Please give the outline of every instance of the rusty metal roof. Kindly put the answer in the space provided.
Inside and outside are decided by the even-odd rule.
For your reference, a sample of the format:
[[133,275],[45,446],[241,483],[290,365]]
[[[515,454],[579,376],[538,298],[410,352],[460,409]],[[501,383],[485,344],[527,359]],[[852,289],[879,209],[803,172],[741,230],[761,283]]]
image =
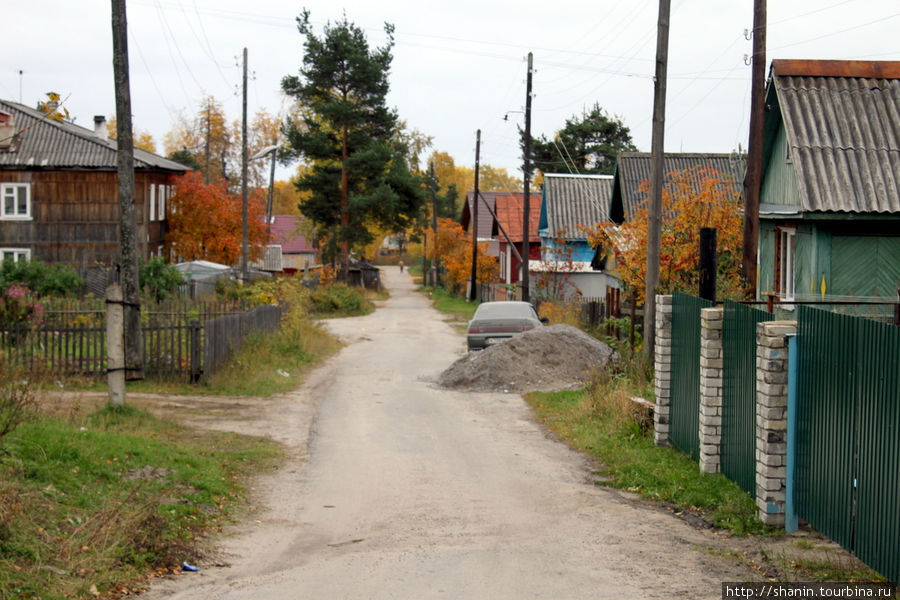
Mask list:
[[[610,218],[617,223],[630,219],[633,213],[647,197],[639,191],[645,181],[649,181],[651,174],[651,154],[642,152],[620,152],[617,158],[614,185],[611,203]],[[709,153],[665,153],[663,169],[665,174],[692,169],[714,169],[724,176],[730,178],[733,182],[737,193],[741,194],[746,170],[746,155],[741,154]]]
[[585,228],[592,229],[599,223],[609,221],[610,200],[612,191],[613,177],[608,175],[585,175],[545,174],[543,182],[543,199],[539,227],[543,235],[555,238],[560,236],[566,239],[585,239]]
[[[796,177],[802,212],[873,213],[900,213],[900,61],[790,61],[774,60],[766,103],[774,109],[766,113],[766,132],[769,137],[777,130],[778,119],[783,124]],[[764,166],[771,151],[771,139],[768,139]]]
[[[43,112],[15,103],[0,99],[0,110],[9,113],[12,119],[13,140],[8,149],[0,149],[0,169],[86,169],[117,170],[116,141],[111,139],[99,137],[91,130],[66,122],[60,122],[46,118]],[[189,171],[188,167],[153,153],[134,148],[135,170]]]

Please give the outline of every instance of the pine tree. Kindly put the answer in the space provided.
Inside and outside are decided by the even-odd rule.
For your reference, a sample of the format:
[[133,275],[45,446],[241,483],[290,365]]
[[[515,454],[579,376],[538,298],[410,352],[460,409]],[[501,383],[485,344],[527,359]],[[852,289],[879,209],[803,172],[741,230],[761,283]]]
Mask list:
[[310,169],[296,181],[298,190],[310,193],[300,204],[300,212],[316,224],[320,237],[320,246],[332,260],[339,247],[342,271],[345,276],[351,248],[365,245],[373,239],[369,226],[376,225],[389,230],[403,230],[416,218],[425,200],[423,179],[410,171],[407,146],[402,141],[397,113],[386,106],[393,42],[393,25],[385,24],[388,41],[383,47],[371,49],[362,30],[346,19],[326,25],[322,37],[315,34],[306,10],[297,20],[299,32],[305,37],[303,62],[299,76],[285,76],[282,81],[282,90],[297,101],[300,117],[286,119],[283,129],[291,154],[312,163]]
[[[565,126],[550,140],[544,134],[539,138],[532,137],[531,149],[533,167],[544,173],[610,174],[614,172],[618,151],[633,151],[637,149],[633,144],[629,128],[618,117],[609,117],[599,104],[595,104],[591,110],[580,118],[574,116],[566,121]],[[519,131],[524,143],[524,132]]]

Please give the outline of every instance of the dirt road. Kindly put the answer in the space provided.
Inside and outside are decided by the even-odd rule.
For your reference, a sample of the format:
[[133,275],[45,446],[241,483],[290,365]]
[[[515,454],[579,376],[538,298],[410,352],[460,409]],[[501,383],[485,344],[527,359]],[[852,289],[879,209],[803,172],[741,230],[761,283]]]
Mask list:
[[721,540],[715,533],[696,529],[666,513],[624,495],[593,485],[590,467],[581,456],[549,437],[533,420],[524,401],[518,395],[465,393],[438,389],[431,381],[464,351],[464,341],[414,288],[407,274],[388,267],[384,274],[392,299],[368,317],[330,321],[327,325],[349,345],[314,374],[303,388],[273,399],[247,417],[212,425],[271,436],[287,445],[290,462],[277,473],[258,479],[256,489],[262,508],[223,540],[222,567],[202,565],[201,571],[155,582],[145,599],[203,599],[365,598],[567,599],[586,598],[720,598],[720,582],[753,578],[743,566],[706,550]]

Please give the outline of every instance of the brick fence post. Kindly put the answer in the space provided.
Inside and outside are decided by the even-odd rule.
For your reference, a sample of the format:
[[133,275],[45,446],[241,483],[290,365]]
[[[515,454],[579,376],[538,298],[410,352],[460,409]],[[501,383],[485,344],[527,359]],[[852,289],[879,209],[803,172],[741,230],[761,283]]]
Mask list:
[[756,472],[756,498],[760,519],[769,526],[783,527],[785,520],[786,485],[786,471],[788,347],[786,336],[797,331],[796,321],[771,321],[757,324],[757,335]]
[[669,446],[671,387],[672,318],[673,300],[672,295],[656,295],[656,307],[655,324],[656,330],[654,360],[655,383],[654,438],[656,444],[660,446]]
[[723,342],[722,337],[724,308],[719,307],[701,309],[700,391],[699,438],[700,455],[699,460],[700,471],[707,473],[716,473],[720,472],[721,456],[723,388]]

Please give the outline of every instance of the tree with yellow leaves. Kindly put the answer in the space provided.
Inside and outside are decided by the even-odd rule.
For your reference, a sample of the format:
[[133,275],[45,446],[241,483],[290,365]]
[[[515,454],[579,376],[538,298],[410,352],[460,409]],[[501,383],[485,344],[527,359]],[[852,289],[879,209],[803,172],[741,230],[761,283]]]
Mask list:
[[[711,168],[693,168],[668,173],[663,188],[661,229],[659,293],[670,293],[677,291],[697,295],[699,281],[699,237],[701,228],[708,227],[717,229],[717,297],[739,299],[742,293],[741,267],[743,231],[742,204],[740,196],[730,178]],[[640,189],[645,198],[630,219],[619,226],[603,222],[589,237],[589,243],[615,252],[617,273],[627,289],[635,292],[640,303],[644,300],[646,278],[649,181],[644,181]]]

